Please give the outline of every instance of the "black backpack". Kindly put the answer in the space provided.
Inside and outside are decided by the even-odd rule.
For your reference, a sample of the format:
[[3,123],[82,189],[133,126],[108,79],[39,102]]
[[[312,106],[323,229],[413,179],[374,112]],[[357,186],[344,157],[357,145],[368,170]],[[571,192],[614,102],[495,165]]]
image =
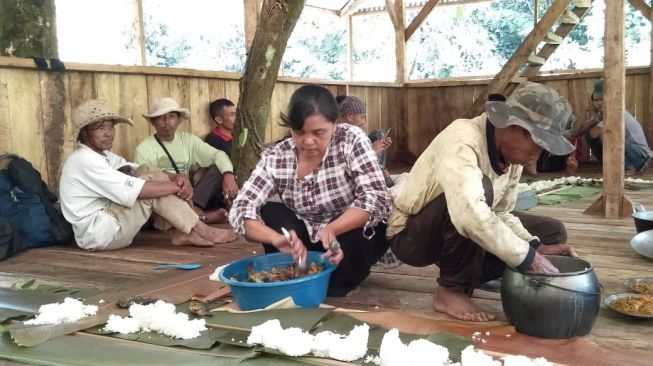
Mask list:
[[0,226],[0,258],[14,254],[24,249],[27,241],[27,247],[38,247],[57,244],[66,244],[73,241],[73,233],[71,225],[66,221],[56,204],[57,198],[48,188],[47,184],[42,181],[40,173],[35,169],[29,161],[12,154],[3,156],[11,159],[6,172],[2,172],[0,184],[0,195],[4,198],[0,204],[0,215],[3,221]]

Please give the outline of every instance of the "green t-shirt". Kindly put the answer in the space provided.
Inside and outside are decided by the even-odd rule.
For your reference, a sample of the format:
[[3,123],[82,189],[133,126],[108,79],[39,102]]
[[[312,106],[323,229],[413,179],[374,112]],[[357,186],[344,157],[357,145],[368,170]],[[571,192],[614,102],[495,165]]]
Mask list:
[[[228,156],[222,151],[216,149],[202,141],[201,139],[189,133],[176,131],[174,140],[170,142],[162,141],[162,142],[174,160],[180,173],[188,174],[190,167],[196,164],[202,167],[208,167],[215,164],[221,173],[233,172],[233,166]],[[166,153],[153,136],[149,136],[136,147],[135,162],[139,164],[145,164],[157,167],[165,172],[176,173]]]

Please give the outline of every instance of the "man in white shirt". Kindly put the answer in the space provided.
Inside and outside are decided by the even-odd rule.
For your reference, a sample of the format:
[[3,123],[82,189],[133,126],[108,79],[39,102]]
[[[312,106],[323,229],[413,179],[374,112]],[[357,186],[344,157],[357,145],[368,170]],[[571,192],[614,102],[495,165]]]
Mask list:
[[78,246],[90,250],[108,250],[122,248],[131,244],[134,237],[153,212],[162,217],[160,230],[170,230],[172,245],[188,245],[208,246],[236,239],[233,231],[214,228],[202,223],[186,201],[191,199],[192,190],[188,181],[178,176],[169,176],[156,169],[129,163],[123,158],[111,152],[115,131],[114,126],[118,123],[134,124],[130,119],[111,113],[107,100],[89,100],[77,107],[73,114],[73,122],[78,145],[64,165],[60,181],[60,194],[62,210],[65,218],[72,224]]

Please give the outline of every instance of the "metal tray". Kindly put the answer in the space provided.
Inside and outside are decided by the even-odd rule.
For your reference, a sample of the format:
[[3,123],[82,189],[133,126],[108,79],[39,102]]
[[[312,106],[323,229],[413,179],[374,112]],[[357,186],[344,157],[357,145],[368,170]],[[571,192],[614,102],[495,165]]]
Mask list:
[[[638,293],[649,294],[653,294],[653,277],[645,277],[643,278],[630,278],[624,281],[624,285],[633,292]],[[636,284],[644,283],[648,285],[649,289],[645,290],[636,288]]]
[[620,309],[613,307],[612,303],[617,300],[627,297],[635,297],[652,296],[650,295],[641,294],[633,293],[622,293],[618,294],[614,294],[609,296],[605,298],[604,303],[607,307],[613,310],[622,314],[643,319],[653,319],[653,315],[648,315],[629,312],[624,311]]

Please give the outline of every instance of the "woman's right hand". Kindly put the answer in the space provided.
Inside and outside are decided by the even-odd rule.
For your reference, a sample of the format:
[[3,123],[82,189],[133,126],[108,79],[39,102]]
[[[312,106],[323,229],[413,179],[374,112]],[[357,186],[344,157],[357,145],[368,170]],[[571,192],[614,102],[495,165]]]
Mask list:
[[307,255],[307,251],[305,246],[294,230],[289,231],[291,239],[290,243],[284,235],[280,234],[276,235],[271,244],[275,246],[279,251],[292,257],[295,262],[300,262],[300,259],[306,262]]

